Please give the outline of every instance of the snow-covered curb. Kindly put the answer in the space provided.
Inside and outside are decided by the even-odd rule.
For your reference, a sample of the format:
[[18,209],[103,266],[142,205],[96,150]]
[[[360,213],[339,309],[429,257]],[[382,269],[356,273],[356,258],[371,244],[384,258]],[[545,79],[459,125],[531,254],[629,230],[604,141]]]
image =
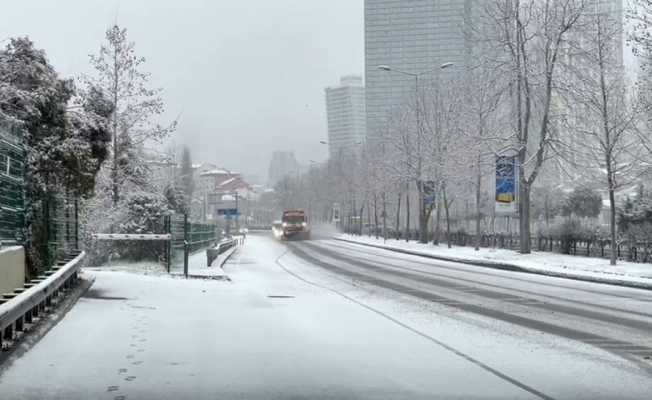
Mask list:
[[[652,290],[652,279],[646,277],[619,275],[602,271],[589,271],[578,269],[573,269],[563,265],[552,266],[548,265],[538,265],[530,260],[524,259],[520,261],[495,259],[495,260],[488,259],[477,256],[467,256],[461,257],[444,254],[435,247],[422,250],[382,243],[382,241],[371,240],[344,235],[333,237],[336,240],[417,256],[444,261],[455,262],[489,268],[520,272],[583,281],[641,289]],[[566,257],[562,255],[546,254],[551,257]],[[649,265],[650,271],[652,271],[652,265]],[[577,256],[578,259],[584,258]]]

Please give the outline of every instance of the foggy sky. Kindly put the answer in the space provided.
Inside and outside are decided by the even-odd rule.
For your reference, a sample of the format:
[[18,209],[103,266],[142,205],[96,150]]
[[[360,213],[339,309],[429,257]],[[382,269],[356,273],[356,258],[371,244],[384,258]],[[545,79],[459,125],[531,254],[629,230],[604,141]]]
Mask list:
[[115,22],[128,29],[128,35],[136,44],[136,52],[147,59],[144,69],[152,74],[153,85],[163,87],[168,120],[181,114],[179,129],[175,136],[176,143],[189,143],[195,161],[211,161],[227,168],[257,175],[260,181],[266,181],[268,164],[272,150],[294,150],[300,162],[326,159],[327,147],[318,143],[327,136],[323,87],[336,84],[341,75],[364,73],[364,39],[363,0],[27,0],[13,1],[3,0],[0,4],[0,40],[15,36],[28,36],[47,53],[51,62],[63,77],[89,72],[88,54],[97,53],[106,29]]

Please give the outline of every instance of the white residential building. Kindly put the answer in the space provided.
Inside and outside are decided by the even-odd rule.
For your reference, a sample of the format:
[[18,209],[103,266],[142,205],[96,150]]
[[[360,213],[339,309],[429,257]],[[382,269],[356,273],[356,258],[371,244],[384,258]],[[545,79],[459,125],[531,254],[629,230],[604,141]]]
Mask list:
[[327,114],[329,153],[330,157],[337,157],[346,151],[358,149],[357,145],[365,140],[366,134],[365,95],[365,90],[362,77],[353,75],[341,77],[339,85],[326,88],[325,91]]

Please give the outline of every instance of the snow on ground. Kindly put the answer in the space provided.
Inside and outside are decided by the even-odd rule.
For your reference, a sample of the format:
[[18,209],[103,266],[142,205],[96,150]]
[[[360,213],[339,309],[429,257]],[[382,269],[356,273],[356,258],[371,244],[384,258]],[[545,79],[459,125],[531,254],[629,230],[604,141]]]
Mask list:
[[207,263],[206,249],[201,250],[191,254],[188,260],[188,271],[190,275],[197,276],[228,278],[224,270],[220,265],[224,262],[225,258],[230,257],[233,252],[238,252],[237,248],[232,248],[221,254],[212,262],[210,266]]
[[447,347],[461,357],[469,357],[553,398],[596,399],[628,398],[635,399],[645,399],[652,388],[649,372],[613,354],[583,343],[547,334],[489,318],[460,311],[454,308],[409,296],[330,273],[288,253],[278,260],[282,266],[299,277],[340,295],[418,334],[432,338],[436,346]]
[[24,356],[13,363],[0,377],[3,399],[175,399],[182,398],[203,399],[226,398],[232,399],[341,398],[381,399],[492,398],[528,399],[533,395],[389,321],[335,294],[297,280],[278,267],[273,261],[284,252],[283,245],[261,238],[247,244],[227,266],[233,282],[193,280],[110,271],[92,271],[97,281],[70,313]]
[[[94,270],[95,284],[66,317],[29,351],[0,374],[1,399],[175,399],[180,398],[279,399],[294,398],[327,399],[471,399],[526,399],[543,398],[538,393],[555,398],[591,399],[610,398],[646,398],[652,389],[649,375],[620,358],[588,346],[462,312],[342,278],[311,265],[287,252],[284,244],[263,236],[253,236],[224,266],[232,281],[226,282],[138,274],[122,271]],[[201,251],[190,264],[201,267]]]
[[166,267],[160,263],[153,261],[139,261],[117,260],[116,261],[110,262],[100,266],[92,266],[86,267],[90,270],[116,271],[136,273],[147,275],[167,275]]
[[609,260],[605,259],[584,257],[545,252],[535,252],[525,255],[512,250],[503,249],[481,248],[477,251],[472,247],[453,246],[450,250],[444,245],[423,244],[412,241],[408,242],[388,238],[385,242],[382,238],[347,235],[339,235],[338,238],[384,247],[388,249],[402,249],[424,254],[450,258],[453,261],[469,261],[492,262],[513,265],[523,269],[535,272],[552,273],[574,277],[598,278],[615,282],[636,283],[652,286],[652,264],[647,264],[618,261],[618,265],[614,266],[609,265]]
[[[166,266],[160,263],[153,261],[139,261],[117,260],[100,266],[89,266],[89,269],[95,270],[112,271],[119,271],[137,273],[148,275],[167,275]],[[202,249],[190,254],[188,260],[188,270],[189,274],[197,276],[218,277],[226,277],[224,270],[219,266],[220,262],[227,254],[221,255],[213,262],[211,267],[207,265],[206,249]],[[172,275],[183,275],[183,268],[182,253],[176,257],[176,262],[171,271]]]
[[195,276],[218,277],[222,277],[226,278],[226,274],[223,268],[219,267],[219,258],[212,262],[212,266],[207,266],[207,261],[206,250],[202,250],[194,253],[189,256],[188,263],[188,271],[189,275]]

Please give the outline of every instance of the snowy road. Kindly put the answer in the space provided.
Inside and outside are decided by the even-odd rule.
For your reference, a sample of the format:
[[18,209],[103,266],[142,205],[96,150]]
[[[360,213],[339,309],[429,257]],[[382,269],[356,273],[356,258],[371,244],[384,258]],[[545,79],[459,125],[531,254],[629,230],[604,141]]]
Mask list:
[[97,281],[65,318],[28,352],[5,368],[0,378],[1,399],[179,399],[276,399],[295,398],[318,399],[452,399],[573,399],[648,398],[652,388],[652,375],[647,356],[652,356],[650,292],[499,271],[434,261],[328,240],[282,243],[264,235],[248,237],[246,244],[224,267],[232,282],[182,279],[115,271],[91,271]]

